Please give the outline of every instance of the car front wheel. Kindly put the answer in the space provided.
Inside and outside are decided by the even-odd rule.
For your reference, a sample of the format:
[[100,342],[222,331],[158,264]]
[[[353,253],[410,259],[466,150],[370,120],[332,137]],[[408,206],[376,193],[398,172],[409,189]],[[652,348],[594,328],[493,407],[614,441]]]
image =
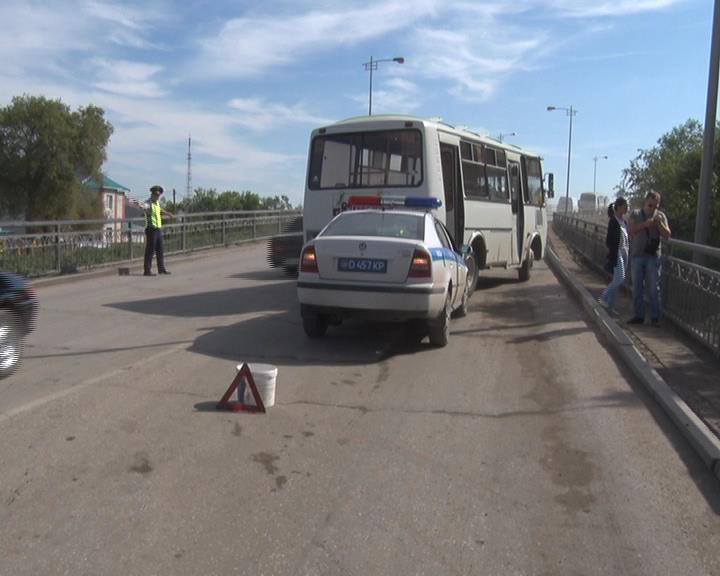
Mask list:
[[22,350],[23,342],[18,318],[16,314],[9,310],[0,310],[0,378],[6,377],[12,374],[19,366],[22,355]]
[[438,347],[443,347],[448,344],[450,329],[451,307],[451,292],[449,288],[447,295],[444,308],[439,317],[428,326],[428,334],[431,345]]

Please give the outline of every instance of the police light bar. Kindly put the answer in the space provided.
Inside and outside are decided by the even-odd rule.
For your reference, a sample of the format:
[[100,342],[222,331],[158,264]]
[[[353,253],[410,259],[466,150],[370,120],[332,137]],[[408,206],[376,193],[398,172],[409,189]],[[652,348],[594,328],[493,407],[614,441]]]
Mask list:
[[431,197],[393,196],[351,196],[348,201],[348,207],[357,209],[359,207],[401,207],[412,208],[435,209],[439,208],[443,205],[439,198]]

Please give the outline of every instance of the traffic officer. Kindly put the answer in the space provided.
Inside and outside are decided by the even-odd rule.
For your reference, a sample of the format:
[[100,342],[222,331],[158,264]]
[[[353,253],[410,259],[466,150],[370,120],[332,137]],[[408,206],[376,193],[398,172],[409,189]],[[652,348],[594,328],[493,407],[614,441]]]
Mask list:
[[150,188],[151,196],[149,200],[145,205],[145,230],[146,240],[144,264],[144,276],[153,276],[152,270],[152,264],[153,254],[157,254],[157,265],[159,274],[171,274],[165,267],[164,260],[162,225],[162,219],[163,215],[172,217],[171,213],[165,210],[160,206],[159,199],[163,192],[163,188],[159,185],[155,185]]

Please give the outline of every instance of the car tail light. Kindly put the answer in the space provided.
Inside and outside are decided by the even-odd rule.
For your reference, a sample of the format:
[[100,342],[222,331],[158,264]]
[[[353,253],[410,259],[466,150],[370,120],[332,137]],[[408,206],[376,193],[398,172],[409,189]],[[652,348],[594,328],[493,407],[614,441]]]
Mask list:
[[431,256],[425,251],[420,249],[416,249],[412,257],[411,265],[409,270],[408,277],[415,278],[430,278],[432,274]]
[[318,273],[317,258],[314,246],[307,246],[303,251],[301,259],[301,265],[300,270],[304,273]]

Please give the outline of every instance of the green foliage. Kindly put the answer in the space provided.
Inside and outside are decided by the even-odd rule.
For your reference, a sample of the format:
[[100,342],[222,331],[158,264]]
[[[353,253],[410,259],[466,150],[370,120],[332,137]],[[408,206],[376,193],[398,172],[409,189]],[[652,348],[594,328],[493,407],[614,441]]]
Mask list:
[[102,217],[102,202],[100,198],[89,198],[80,185],[82,178],[92,176],[99,180],[101,166],[105,159],[105,149],[114,128],[105,120],[103,110],[92,105],[73,111],[59,100],[25,95],[13,98],[10,105],[0,109],[0,212],[16,217],[21,216],[28,220],[85,217],[95,218]]
[[258,194],[250,191],[239,192],[230,190],[219,193],[215,189],[196,188],[192,197],[177,203],[177,210],[187,212],[203,212],[257,210],[291,210],[292,206],[287,196],[262,197]]
[[[616,188],[618,195],[627,197],[634,206],[640,206],[647,192],[654,190],[662,195],[662,209],[667,213],[674,237],[681,239],[692,241],[694,237],[695,222],[703,143],[703,129],[699,121],[690,119],[680,126],[675,127],[661,137],[653,148],[641,150],[624,170],[621,182]],[[716,180],[713,186],[714,197],[710,244],[720,245],[720,194],[718,194],[718,182]],[[720,171],[720,129],[717,129],[713,166],[715,175]]]

